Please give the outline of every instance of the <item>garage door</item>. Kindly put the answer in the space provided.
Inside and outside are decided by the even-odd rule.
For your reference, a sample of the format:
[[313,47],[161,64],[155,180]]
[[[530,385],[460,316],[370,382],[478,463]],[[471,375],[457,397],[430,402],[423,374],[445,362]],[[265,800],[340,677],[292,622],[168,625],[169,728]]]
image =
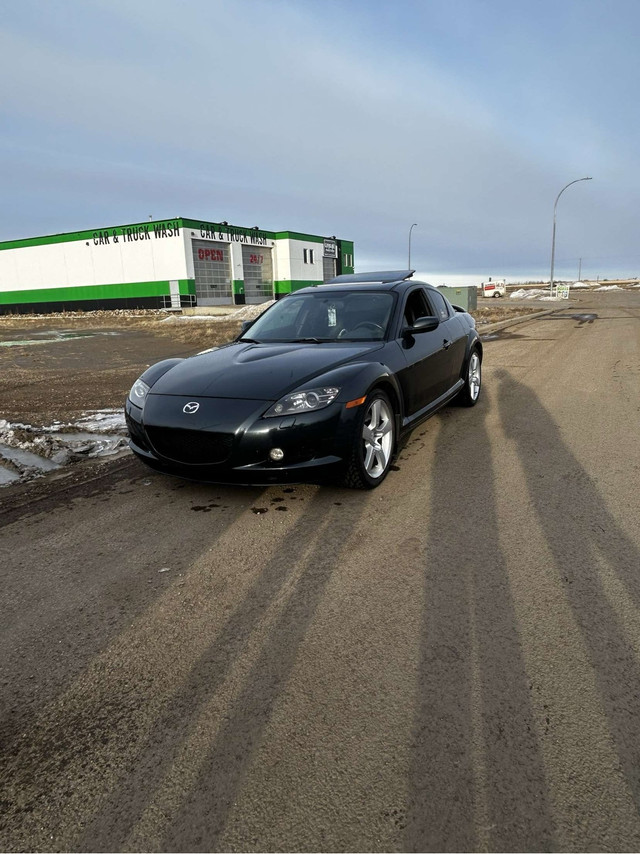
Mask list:
[[273,299],[273,270],[271,248],[242,246],[245,300],[249,304],[257,304]]
[[193,240],[192,245],[194,262],[195,284],[197,303],[203,305],[228,304],[233,303],[230,255],[229,244],[209,241]]
[[323,257],[323,280],[325,283],[336,276],[336,262],[335,258],[329,257]]

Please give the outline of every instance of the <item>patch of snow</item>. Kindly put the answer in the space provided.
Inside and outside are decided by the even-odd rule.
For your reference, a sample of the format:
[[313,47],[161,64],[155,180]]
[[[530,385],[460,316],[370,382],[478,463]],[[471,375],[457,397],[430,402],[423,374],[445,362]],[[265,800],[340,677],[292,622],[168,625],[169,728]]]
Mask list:
[[176,323],[188,321],[201,322],[214,322],[224,320],[232,319],[232,313],[221,315],[173,315],[165,318],[160,322],[165,323]]
[[20,447],[13,447],[5,445],[0,445],[0,457],[8,460],[21,469],[34,469],[42,471],[53,470],[59,468],[59,465],[51,460],[43,457],[38,454]]
[[616,285],[604,285],[606,286],[601,286],[596,288],[596,291],[606,291],[619,290],[623,290],[623,289]]
[[91,432],[126,432],[126,425],[124,411],[120,409],[103,409],[105,410],[88,411],[82,418],[75,422],[72,426],[78,427]]
[[548,288],[538,288],[526,289],[522,288],[512,292],[509,296],[510,299],[540,299],[542,298],[551,299]]
[[186,321],[190,321],[214,323],[218,322],[254,319],[264,312],[267,308],[274,304],[275,299],[267,302],[254,305],[246,305],[223,314],[183,315],[172,315],[163,319],[161,322],[166,323],[178,323]]
[[7,467],[5,467],[0,464],[0,487],[7,485],[20,479],[21,475],[17,472]]
[[116,336],[121,333],[114,331],[88,331],[84,332],[64,331],[54,330],[46,333],[35,333],[35,337],[31,339],[8,340],[0,342],[0,346],[5,347],[18,347],[44,345],[69,341],[74,341],[81,338],[88,338],[98,336]]
[[0,419],[0,461],[9,463],[9,468],[0,464],[0,486],[17,480],[26,480],[85,458],[104,457],[118,452],[127,447],[125,415],[121,410],[107,409],[87,412],[80,419],[68,423],[54,422],[52,426],[39,427]]

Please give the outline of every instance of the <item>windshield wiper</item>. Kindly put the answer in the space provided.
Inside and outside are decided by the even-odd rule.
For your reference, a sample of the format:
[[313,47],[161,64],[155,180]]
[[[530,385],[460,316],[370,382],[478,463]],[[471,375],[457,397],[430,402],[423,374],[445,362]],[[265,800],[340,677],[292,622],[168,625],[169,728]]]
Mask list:
[[319,339],[315,337],[306,337],[304,338],[293,339],[291,343],[312,343],[316,344],[323,343],[323,339]]
[[261,342],[255,339],[243,336],[242,338],[236,339],[240,342],[252,343],[256,344],[261,343]]

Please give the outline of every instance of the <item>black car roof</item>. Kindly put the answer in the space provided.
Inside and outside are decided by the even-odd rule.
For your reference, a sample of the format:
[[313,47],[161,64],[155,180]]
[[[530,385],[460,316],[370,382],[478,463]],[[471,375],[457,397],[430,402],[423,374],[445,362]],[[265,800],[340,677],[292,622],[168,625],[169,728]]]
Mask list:
[[399,271],[378,271],[365,273],[340,275],[323,284],[298,290],[292,293],[299,294],[308,292],[329,291],[339,288],[347,290],[356,290],[361,286],[366,286],[368,290],[382,291],[401,290],[401,286],[424,285],[432,287],[426,283],[412,280],[414,270],[403,270]]
[[356,274],[343,274],[327,281],[325,284],[356,284],[385,283],[383,284],[396,283],[411,278],[415,270],[402,270],[400,271],[382,271],[368,272]]

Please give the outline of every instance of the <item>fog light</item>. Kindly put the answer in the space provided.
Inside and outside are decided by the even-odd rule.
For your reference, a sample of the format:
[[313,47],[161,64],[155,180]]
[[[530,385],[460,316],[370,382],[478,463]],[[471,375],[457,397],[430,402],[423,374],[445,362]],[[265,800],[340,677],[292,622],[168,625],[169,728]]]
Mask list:
[[284,453],[282,449],[278,448],[274,448],[269,452],[269,456],[272,461],[277,462],[281,461],[284,457]]

